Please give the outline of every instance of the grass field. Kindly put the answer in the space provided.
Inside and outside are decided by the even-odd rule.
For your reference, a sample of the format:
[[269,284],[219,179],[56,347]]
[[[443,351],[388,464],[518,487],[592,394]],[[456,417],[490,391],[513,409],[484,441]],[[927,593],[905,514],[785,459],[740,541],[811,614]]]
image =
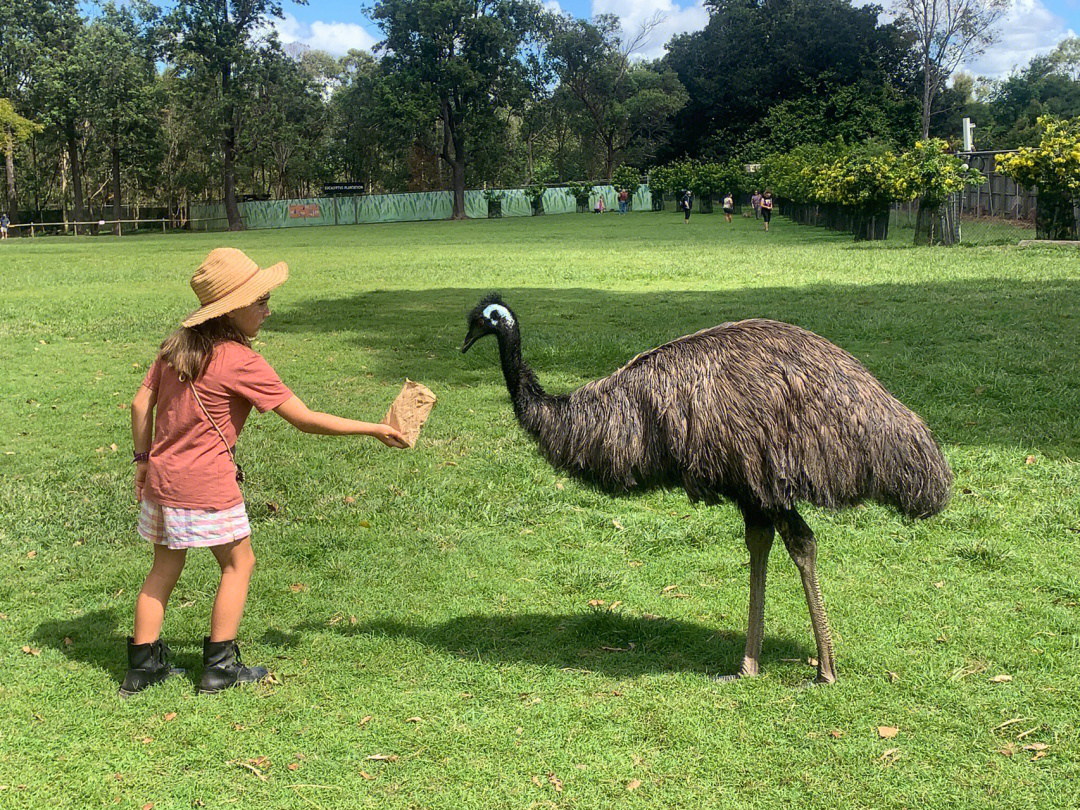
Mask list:
[[[280,230],[230,234],[11,240],[0,247],[0,807],[485,808],[1067,808],[1080,804],[1080,363],[1080,253],[1005,247],[932,249],[852,243],[849,237],[778,222],[768,235],[746,220],[642,214]],[[839,684],[811,688],[813,641],[797,572],[778,543],[772,556],[761,679],[719,685],[710,676],[735,670],[744,644],[748,572],[737,509],[693,507],[679,491],[612,499],[549,468],[514,421],[491,339],[460,355],[467,311],[488,290],[500,289],[521,320],[525,355],[549,391],[564,391],[612,370],[642,349],[722,321],[764,316],[799,323],[849,350],[933,428],[957,474],[955,498],[943,516],[914,524],[875,504],[840,513],[803,511],[820,538],[819,571],[837,642]],[[281,683],[201,699],[183,677],[122,703],[116,695],[134,600],[151,555],[135,532],[128,405],[161,339],[194,306],[187,280],[209,248],[234,244],[262,263],[288,261],[292,279],[276,293],[257,347],[309,406],[377,421],[406,377],[427,383],[440,400],[415,451],[392,452],[373,441],[303,436],[272,414],[251,418],[239,445],[258,564],[241,638],[246,661],[271,666]],[[196,680],[218,570],[209,553],[192,552],[167,616],[163,635]]]

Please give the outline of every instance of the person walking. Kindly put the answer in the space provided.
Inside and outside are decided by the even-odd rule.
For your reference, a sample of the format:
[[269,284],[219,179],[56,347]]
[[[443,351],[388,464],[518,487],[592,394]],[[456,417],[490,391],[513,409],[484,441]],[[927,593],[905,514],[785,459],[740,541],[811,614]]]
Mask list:
[[734,202],[732,193],[729,190],[726,194],[722,202],[723,209],[727,223],[732,223],[732,216],[734,209]]
[[170,651],[159,638],[167,603],[185,564],[188,548],[209,548],[222,569],[210,619],[210,635],[203,639],[203,668],[198,692],[205,694],[267,678],[267,668],[243,665],[236,640],[255,561],[248,518],[239,484],[244,477],[235,457],[235,443],[253,406],[260,412],[272,410],[302,432],[330,435],[368,435],[395,449],[407,446],[404,436],[391,427],[310,411],[251,344],[269,314],[269,293],[288,279],[288,268],[283,261],[263,269],[238,249],[220,248],[211,251],[190,280],[201,305],[163,343],[133,399],[131,413],[139,535],[153,544],[154,559],[135,603],[133,635],[127,639],[128,669],[118,693],[125,698],[181,672],[169,663]]
[[6,212],[3,212],[0,216],[0,239],[5,240],[8,238],[8,229],[10,224],[10,220]]
[[760,205],[761,209],[761,216],[764,221],[764,230],[768,233],[773,207],[773,199],[771,191],[766,189],[762,197]]
[[760,219],[762,195],[756,188],[751,197],[751,205],[755,219]]
[[684,224],[688,224],[692,212],[693,198],[691,191],[687,188],[681,200],[680,205],[684,213]]
[[601,192],[597,192],[597,198],[596,203],[594,207],[594,213],[601,214],[605,211],[605,205],[603,195]]
[[627,188],[622,188],[619,193],[618,198],[619,210],[620,214],[624,214],[628,212],[629,198],[629,194]]

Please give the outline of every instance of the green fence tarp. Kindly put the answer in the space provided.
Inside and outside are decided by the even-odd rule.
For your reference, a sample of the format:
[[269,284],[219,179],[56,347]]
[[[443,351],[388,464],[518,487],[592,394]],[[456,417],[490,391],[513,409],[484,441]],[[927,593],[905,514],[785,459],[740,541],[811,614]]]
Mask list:
[[[252,229],[448,219],[452,215],[453,203],[452,191],[439,191],[345,197],[242,202],[238,205],[244,226]],[[227,226],[224,205],[220,203],[191,204],[189,210],[193,230],[224,230]],[[550,215],[577,212],[576,202],[565,187],[546,188],[543,199],[544,213]],[[533,216],[532,206],[523,189],[502,189],[501,214],[505,217]],[[465,194],[465,215],[470,218],[488,218],[488,204],[483,191],[469,189]],[[606,209],[617,210],[617,192],[611,185],[596,185],[590,199],[590,210],[595,208],[597,197],[603,196]],[[651,195],[647,185],[642,184],[633,195],[632,210],[651,211]]]

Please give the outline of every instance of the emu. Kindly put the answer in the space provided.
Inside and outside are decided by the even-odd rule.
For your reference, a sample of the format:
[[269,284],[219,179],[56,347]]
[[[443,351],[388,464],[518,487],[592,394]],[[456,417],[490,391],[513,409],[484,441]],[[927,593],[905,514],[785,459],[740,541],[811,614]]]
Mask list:
[[844,508],[868,499],[893,506],[906,516],[923,519],[943,511],[950,497],[953,473],[925,423],[895,398],[853,356],[814,333],[786,323],[760,319],[726,323],[691,334],[639,354],[608,377],[587,383],[568,395],[547,395],[522,357],[518,318],[496,293],[484,298],[470,314],[462,353],[484,335],[496,335],[505,380],[518,422],[536,441],[551,464],[616,493],[644,487],[683,487],[691,500],[714,504],[727,497],[741,508],[750,560],[749,615],[744,656],[738,671],[719,680],[757,676],[762,643],[766,570],[774,532],[778,532],[801,576],[817,648],[817,683],[836,681],[833,644],[816,571],[817,538],[795,508],[801,500],[820,507]]

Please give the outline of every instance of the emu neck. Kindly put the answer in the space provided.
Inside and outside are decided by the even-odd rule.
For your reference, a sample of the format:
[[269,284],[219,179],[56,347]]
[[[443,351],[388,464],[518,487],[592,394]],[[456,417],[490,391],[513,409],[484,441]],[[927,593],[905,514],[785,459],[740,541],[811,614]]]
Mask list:
[[520,336],[516,327],[508,334],[498,333],[498,340],[502,370],[518,421],[531,433],[537,433],[541,414],[554,403],[554,398],[547,395],[538,382],[534,372],[522,359],[520,347]]

